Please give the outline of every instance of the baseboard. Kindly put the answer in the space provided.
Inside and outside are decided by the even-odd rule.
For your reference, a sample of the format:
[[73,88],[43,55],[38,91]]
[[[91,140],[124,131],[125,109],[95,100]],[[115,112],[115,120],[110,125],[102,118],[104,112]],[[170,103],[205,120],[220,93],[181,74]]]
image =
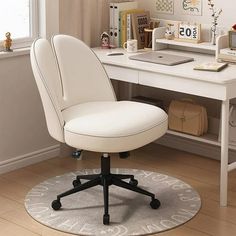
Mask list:
[[60,144],[58,144],[42,149],[38,150],[34,152],[23,155],[14,158],[8,159],[10,160],[0,162],[0,174],[1,174],[17,169],[33,164],[55,157],[60,155]]
[[[155,142],[164,146],[170,147],[176,149],[188,152],[207,157],[217,160],[220,160],[220,147],[192,140],[177,136],[171,135],[172,134],[167,134]],[[229,150],[229,162],[233,162],[236,161],[236,151],[234,150]]]

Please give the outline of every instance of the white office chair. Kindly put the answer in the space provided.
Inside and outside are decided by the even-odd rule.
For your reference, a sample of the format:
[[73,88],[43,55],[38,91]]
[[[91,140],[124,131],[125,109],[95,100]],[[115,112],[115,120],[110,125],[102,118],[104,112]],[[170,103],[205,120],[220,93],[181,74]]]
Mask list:
[[[103,185],[104,195],[104,209],[103,224],[109,224],[108,199],[109,193],[109,185],[114,185],[134,191],[151,197],[151,207],[156,210],[160,205],[159,200],[155,198],[155,195],[145,190],[138,187],[138,182],[133,175],[119,175],[110,173],[110,158],[108,153],[125,153],[143,146],[157,139],[166,133],[167,127],[167,114],[159,108],[150,105],[128,101],[117,101],[110,81],[102,65],[92,50],[81,41],[70,36],[62,35],[57,35],[52,38],[51,44],[45,39],[39,39],[34,42],[31,49],[31,62],[33,71],[43,105],[48,129],[51,136],[57,140],[75,148],[85,150],[103,153],[101,160],[101,174],[95,175],[78,176],[73,182],[74,188],[57,196],[56,200],[52,202],[52,208],[58,211],[61,207],[60,199],[71,194],[99,185]],[[81,185],[80,179],[89,180]],[[130,179],[129,183],[124,181],[124,179]]]

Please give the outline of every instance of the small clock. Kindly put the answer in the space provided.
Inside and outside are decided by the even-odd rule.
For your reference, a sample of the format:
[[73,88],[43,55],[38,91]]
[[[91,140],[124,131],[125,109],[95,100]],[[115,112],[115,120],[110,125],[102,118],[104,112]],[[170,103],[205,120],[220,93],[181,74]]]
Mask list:
[[201,41],[201,24],[198,24],[194,23],[194,24],[182,22],[178,24],[178,31],[176,40],[181,41],[183,41],[195,43],[200,43]]
[[235,30],[231,30],[230,32],[229,30],[229,48],[233,50],[236,50],[236,31]]

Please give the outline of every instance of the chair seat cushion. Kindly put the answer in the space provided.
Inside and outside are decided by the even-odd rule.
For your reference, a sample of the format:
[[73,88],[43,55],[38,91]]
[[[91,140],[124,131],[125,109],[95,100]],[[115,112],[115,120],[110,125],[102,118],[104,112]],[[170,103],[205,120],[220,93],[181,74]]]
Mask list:
[[135,149],[145,145],[161,137],[167,131],[167,122],[168,118],[166,113],[160,108],[146,104],[128,101],[123,101],[119,102],[115,101],[109,102],[93,102],[80,104],[66,109],[62,112],[65,123],[64,131],[65,133],[65,140],[67,144],[76,148],[92,151],[109,153],[114,152],[122,152]]

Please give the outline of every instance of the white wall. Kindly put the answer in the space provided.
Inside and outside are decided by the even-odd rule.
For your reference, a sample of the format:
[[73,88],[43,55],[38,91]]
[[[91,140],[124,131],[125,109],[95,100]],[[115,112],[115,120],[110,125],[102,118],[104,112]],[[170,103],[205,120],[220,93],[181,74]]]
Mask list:
[[[1,106],[0,117],[0,173],[2,173],[17,168],[45,159],[58,155],[60,150],[59,144],[50,137],[47,130],[46,124],[41,101],[36,86],[31,68],[30,61],[29,51],[23,55],[14,55],[14,51],[12,54],[13,56],[6,58],[0,53],[0,102]],[[48,37],[54,33],[58,33],[59,27],[59,5],[57,0],[40,0],[40,32],[42,37]]]
[[[174,14],[175,15],[163,14],[158,14],[155,9],[156,9],[156,0],[137,0],[139,4],[139,7],[144,8],[148,10],[150,10],[151,14],[152,17],[156,17],[162,19],[178,20],[183,21],[197,22],[207,24],[211,24],[211,14],[209,10],[208,1],[206,0],[202,0],[203,9],[203,13],[202,16],[196,16],[182,15],[180,12],[182,0],[174,0],[175,9]],[[236,11],[236,1],[234,0],[214,0],[216,8],[218,9],[222,8],[223,12],[219,19],[219,26],[225,27],[228,29],[234,24],[236,23],[236,19],[235,15]]]
[[[57,144],[49,135],[47,131],[46,125],[41,102],[39,96],[31,69],[29,55],[25,55],[23,56],[18,56],[7,58],[0,58],[0,102],[1,106],[0,117],[0,172],[4,172],[4,168],[7,170],[17,167],[14,162],[26,161],[25,156],[31,158],[30,153],[38,152],[38,154],[51,146],[54,152],[56,147],[52,147]],[[12,168],[8,167],[12,164]]]

